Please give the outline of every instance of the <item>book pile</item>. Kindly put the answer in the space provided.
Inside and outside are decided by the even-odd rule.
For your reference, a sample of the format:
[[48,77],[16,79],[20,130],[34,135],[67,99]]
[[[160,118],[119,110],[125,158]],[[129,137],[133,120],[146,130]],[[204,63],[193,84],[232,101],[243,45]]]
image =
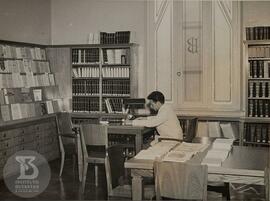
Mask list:
[[128,80],[102,80],[102,92],[104,96],[130,96],[130,81]]
[[270,27],[268,26],[259,26],[257,27],[246,27],[246,40],[269,40],[270,38]]
[[4,60],[0,61],[0,73],[27,73],[31,72],[36,73],[50,73],[49,62],[43,61],[37,61],[29,60],[23,59],[25,60]]
[[245,124],[244,127],[244,131],[245,135],[243,137],[243,141],[246,142],[263,143],[270,143],[270,125],[268,124]]
[[107,113],[123,113],[123,99],[119,98],[106,98],[104,99],[105,107],[106,108],[104,108]]
[[270,100],[248,100],[248,116],[251,117],[269,117],[270,113],[269,114],[270,108],[269,109],[270,104]]
[[76,112],[99,112],[99,98],[97,97],[98,98],[93,97],[89,98],[85,97],[73,97],[72,103],[73,111]]
[[129,31],[120,31],[116,32],[100,32],[100,44],[126,44],[130,42],[130,36],[131,32]]
[[213,143],[211,148],[207,153],[207,154],[203,160],[201,164],[215,167],[219,167],[221,166],[223,161],[228,157],[228,155],[232,148],[233,142],[235,140],[231,139],[223,139],[219,138],[221,139],[216,139]]
[[73,73],[73,77],[76,78],[81,78],[85,77],[90,78],[99,78],[100,72],[99,68],[97,67],[77,67],[72,69]]
[[99,49],[97,48],[88,48],[86,49],[72,49],[72,64],[98,64],[99,62]]
[[102,70],[102,77],[107,78],[129,78],[130,69],[129,68],[119,67],[103,67]]
[[249,77],[252,78],[269,78],[270,76],[270,62],[268,61],[257,61],[253,60],[255,61],[249,61]]

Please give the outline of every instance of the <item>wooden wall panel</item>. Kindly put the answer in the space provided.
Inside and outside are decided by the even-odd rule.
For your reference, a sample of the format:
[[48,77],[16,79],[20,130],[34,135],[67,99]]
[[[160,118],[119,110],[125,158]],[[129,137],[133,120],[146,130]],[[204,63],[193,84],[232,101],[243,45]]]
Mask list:
[[173,88],[173,81],[172,50],[172,13],[172,4],[168,3],[165,8],[156,27],[155,34],[155,39],[156,39],[155,43],[156,51],[155,55],[156,69],[156,89],[161,91],[164,94],[167,101],[172,101],[173,99],[172,95],[173,96],[172,92]]
[[232,103],[232,32],[231,34],[232,29],[230,21],[227,18],[223,9],[219,3],[215,3],[214,10],[214,50],[213,81],[213,86],[212,84],[213,92],[213,101],[221,103]]

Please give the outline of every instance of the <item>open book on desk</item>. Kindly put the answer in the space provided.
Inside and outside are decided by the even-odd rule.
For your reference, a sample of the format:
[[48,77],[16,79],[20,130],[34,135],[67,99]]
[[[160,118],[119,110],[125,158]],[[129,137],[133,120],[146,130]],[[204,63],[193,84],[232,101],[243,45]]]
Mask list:
[[135,157],[137,159],[151,160],[155,160],[156,158],[160,158],[167,154],[170,151],[180,142],[168,141],[165,141],[157,143],[145,150],[141,150]]
[[209,146],[209,144],[191,143],[186,143],[184,142],[180,144],[167,154],[163,159],[163,161],[183,162],[185,162],[189,160],[195,155],[200,152],[204,152]]
[[204,159],[203,158],[202,164],[206,164],[205,165],[218,167],[222,165],[222,162],[226,160],[230,151],[231,150],[234,139],[216,139],[213,143],[212,147],[208,152]]

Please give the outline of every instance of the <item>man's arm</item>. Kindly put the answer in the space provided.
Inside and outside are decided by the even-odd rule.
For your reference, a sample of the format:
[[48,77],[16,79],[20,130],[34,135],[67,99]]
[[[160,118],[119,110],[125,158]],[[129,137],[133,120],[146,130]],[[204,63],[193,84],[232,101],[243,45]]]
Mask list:
[[135,126],[141,126],[150,127],[154,127],[158,126],[163,123],[167,120],[167,116],[166,113],[162,112],[164,113],[160,113],[155,116],[148,117],[147,119],[142,120],[138,120],[136,119],[132,121],[132,125]]

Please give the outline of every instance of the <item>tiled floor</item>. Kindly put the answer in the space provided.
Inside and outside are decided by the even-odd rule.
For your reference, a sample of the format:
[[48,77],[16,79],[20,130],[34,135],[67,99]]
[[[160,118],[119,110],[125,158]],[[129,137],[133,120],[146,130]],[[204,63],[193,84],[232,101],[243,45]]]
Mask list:
[[[30,199],[23,199],[24,200],[107,200],[105,171],[104,167],[100,166],[99,171],[99,186],[95,188],[94,181],[94,167],[90,165],[88,172],[88,177],[85,189],[84,195],[81,190],[81,186],[79,181],[77,171],[73,169],[72,161],[67,159],[66,165],[63,172],[62,178],[58,178],[60,162],[57,160],[50,163],[52,173],[50,183],[45,192],[34,198]],[[264,201],[264,187],[256,186],[249,186],[246,188],[242,188],[238,185],[233,185],[230,189],[232,201]],[[0,183],[0,200],[22,200],[23,198],[17,197],[8,190],[2,180]],[[213,192],[208,192],[208,201],[222,201],[227,199],[222,198],[221,194]],[[236,189],[238,186],[239,190]],[[249,190],[245,190],[249,188]]]

